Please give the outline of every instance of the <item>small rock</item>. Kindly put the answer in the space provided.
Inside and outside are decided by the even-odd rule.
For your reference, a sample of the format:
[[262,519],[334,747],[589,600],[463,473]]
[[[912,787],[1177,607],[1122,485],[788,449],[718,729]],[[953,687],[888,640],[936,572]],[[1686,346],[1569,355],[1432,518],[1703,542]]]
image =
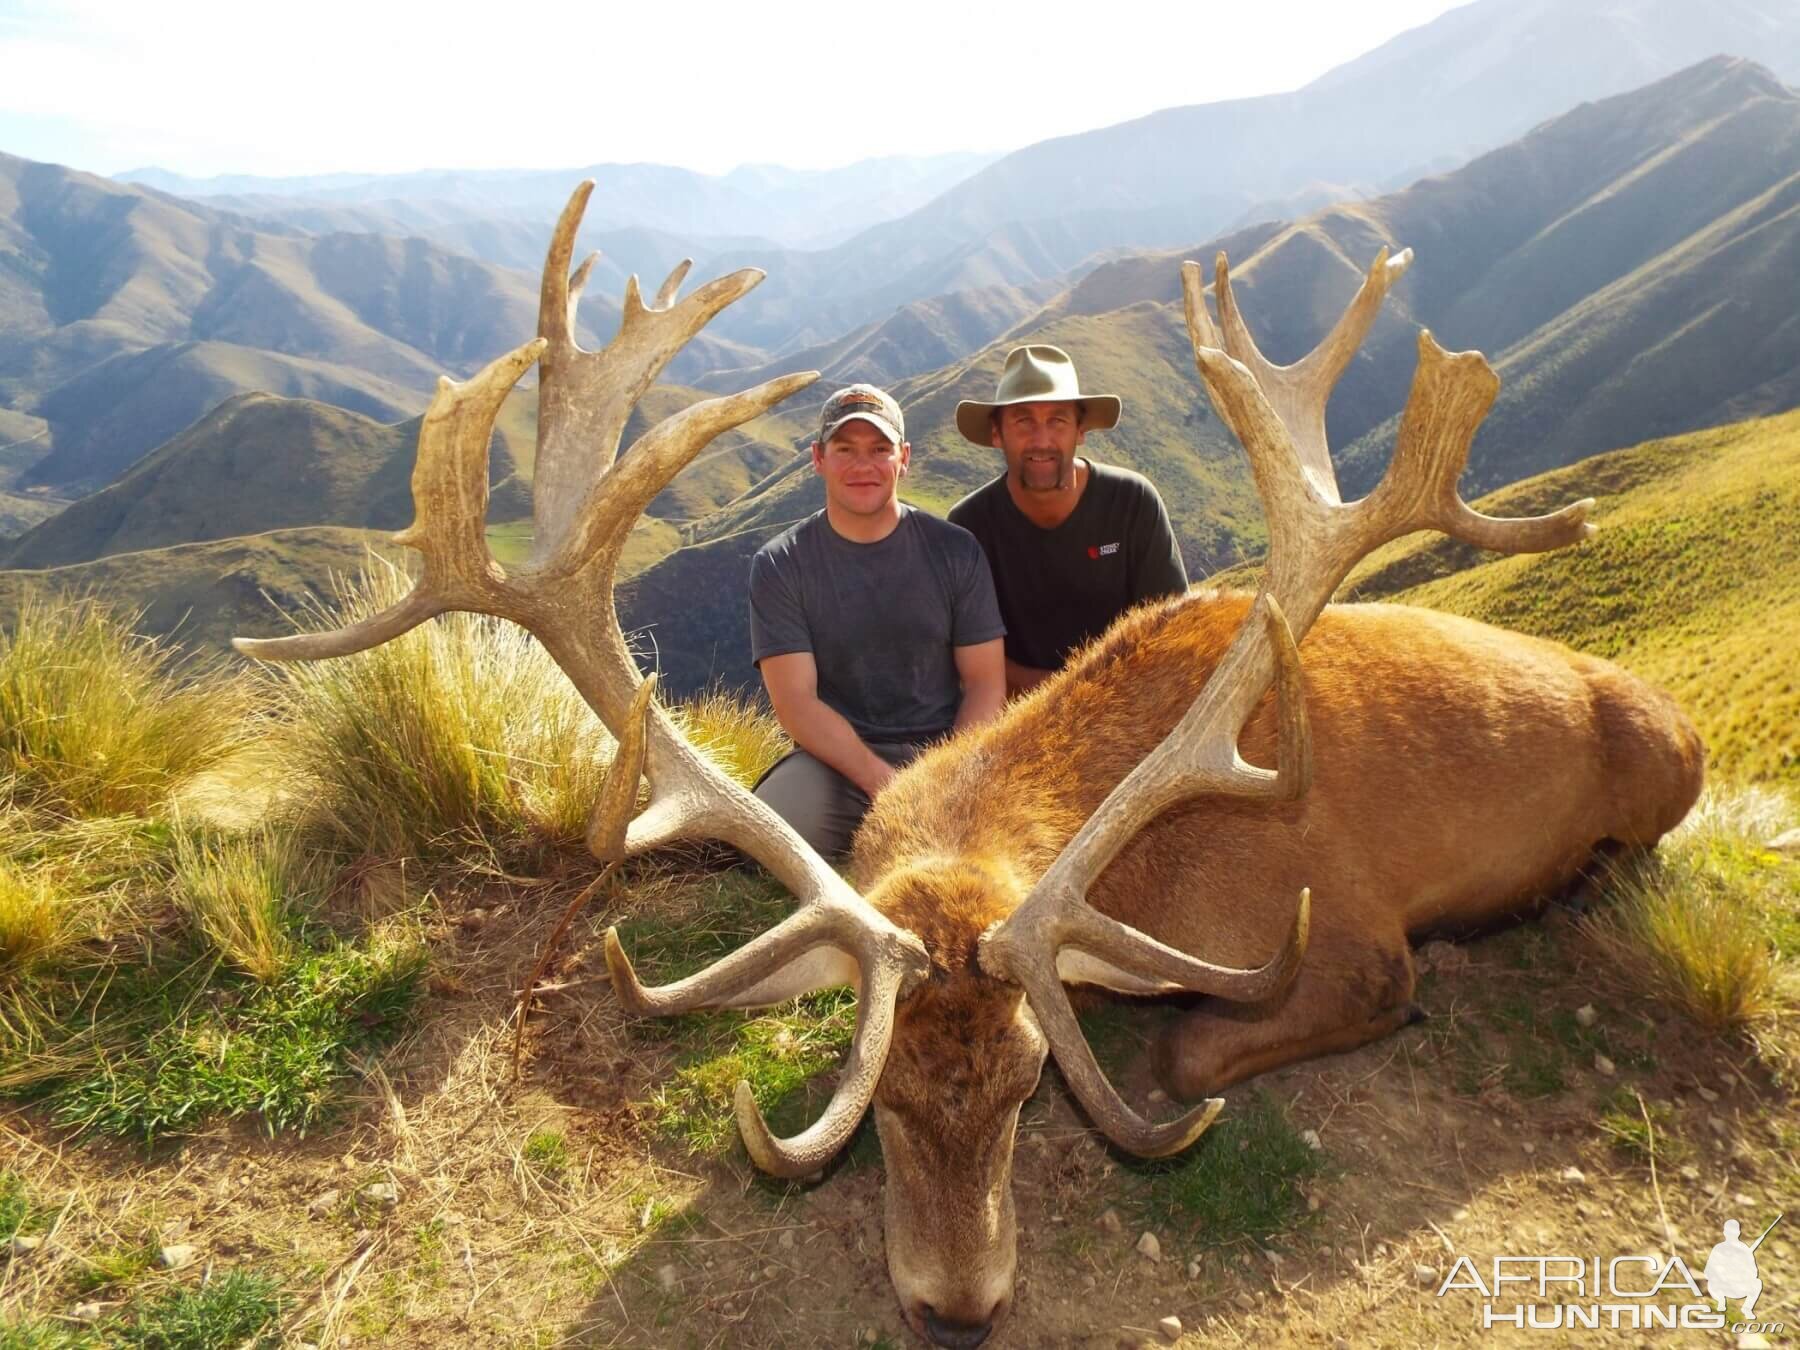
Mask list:
[[1682,1180],[1692,1183],[1700,1181],[1700,1169],[1691,1163],[1681,1167],[1679,1173]]
[[308,1212],[316,1216],[328,1212],[340,1202],[342,1195],[340,1189],[332,1188],[316,1196],[307,1206]]
[[1254,1300],[1246,1291],[1240,1291],[1234,1295],[1233,1301],[1240,1310],[1246,1312],[1254,1312],[1256,1305]]
[[376,1203],[389,1206],[397,1204],[399,1197],[398,1186],[390,1182],[381,1182],[367,1185],[362,1188],[360,1193],[362,1197]]
[[1122,1221],[1116,1209],[1108,1208],[1100,1217],[1098,1223],[1102,1231],[1110,1235],[1120,1235],[1123,1230]]
[[42,1236],[30,1235],[16,1235],[12,1238],[10,1246],[14,1255],[27,1255],[40,1249],[43,1245],[44,1240]]
[[778,1245],[781,1249],[790,1251],[794,1249],[796,1245],[795,1234],[789,1229],[783,1231],[778,1240]]
[[1741,1209],[1753,1207],[1755,1203],[1754,1198],[1748,1194],[1741,1192],[1733,1194],[1733,1203]]
[[1603,1076],[1610,1077],[1616,1073],[1616,1067],[1613,1061],[1603,1054],[1596,1053],[1593,1062],[1593,1066],[1596,1072]]
[[1322,1141],[1318,1132],[1312,1128],[1301,1131],[1302,1142],[1312,1151],[1322,1151]]
[[861,1333],[859,1339],[862,1344],[874,1346],[881,1338],[880,1331],[874,1327],[866,1327]]
[[1722,1137],[1728,1132],[1728,1127],[1725,1121],[1716,1115],[1708,1118],[1709,1128],[1716,1134]]
[[1784,1241],[1777,1241],[1772,1244],[1772,1250],[1777,1257],[1786,1259],[1792,1255],[1792,1249],[1790,1244]]
[[1183,1325],[1179,1317],[1174,1315],[1169,1315],[1159,1320],[1158,1327],[1164,1338],[1172,1343],[1177,1341],[1181,1338],[1183,1331]]
[[1432,1266],[1421,1263],[1415,1265],[1413,1271],[1415,1283],[1424,1288],[1429,1288],[1437,1283],[1438,1273]]
[[1315,1213],[1319,1211],[1323,1203],[1321,1198],[1316,1192],[1308,1192],[1306,1195],[1306,1205],[1309,1213]]
[[1587,1179],[1584,1173],[1578,1167],[1570,1166],[1562,1170],[1560,1174],[1560,1179],[1565,1182],[1578,1185],[1585,1184]]
[[1585,1219],[1593,1217],[1596,1212],[1595,1208],[1585,1200],[1577,1202],[1576,1209],[1578,1216]]
[[164,1269],[179,1270],[191,1265],[198,1258],[199,1250],[194,1244],[173,1244],[159,1249],[158,1262]]
[[475,933],[481,931],[486,925],[490,917],[489,912],[486,908],[477,907],[466,910],[460,917],[460,925],[466,932]]
[[673,1264],[665,1264],[657,1269],[656,1276],[659,1286],[665,1294],[671,1294],[675,1292],[680,1282],[676,1268]]
[[1592,1004],[1585,1004],[1576,1010],[1574,1015],[1578,1025],[1584,1028],[1590,1028],[1594,1026],[1598,1019],[1597,1011]]
[[1091,1291],[1097,1287],[1097,1277],[1093,1272],[1089,1272],[1084,1275],[1083,1285],[1084,1289]]
[[1466,1220],[1469,1216],[1469,1210],[1465,1207],[1457,1209],[1453,1214],[1451,1219],[1455,1222],[1461,1222]]
[[1703,1101],[1709,1104],[1716,1103],[1719,1099],[1718,1093],[1704,1086],[1698,1086],[1696,1091]]
[[1522,1144],[1523,1151],[1529,1156],[1535,1154],[1536,1150],[1536,1146],[1534,1142],[1527,1141]]
[[1201,1263],[1199,1258],[1193,1258],[1188,1264],[1186,1268],[1187,1278],[1191,1280],[1198,1278],[1201,1272]]
[[98,1302],[86,1302],[75,1305],[70,1314],[75,1320],[83,1322],[95,1322],[101,1319],[105,1312],[105,1306]]
[[1140,1255],[1153,1262],[1160,1262],[1162,1258],[1160,1242],[1153,1232],[1147,1231],[1141,1235],[1134,1248]]
[[1262,1249],[1259,1254],[1273,1268],[1279,1268],[1283,1260],[1282,1254],[1270,1249]]

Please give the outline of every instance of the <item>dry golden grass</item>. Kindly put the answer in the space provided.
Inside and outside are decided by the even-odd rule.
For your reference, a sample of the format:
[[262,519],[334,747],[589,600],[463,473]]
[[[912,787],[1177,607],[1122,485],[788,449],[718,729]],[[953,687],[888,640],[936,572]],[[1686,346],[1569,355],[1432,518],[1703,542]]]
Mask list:
[[0,857],[0,971],[9,975],[28,970],[33,964],[65,947],[76,936],[69,904],[42,870],[28,872],[14,867]]
[[250,685],[240,677],[179,667],[171,648],[133,634],[131,620],[118,615],[94,598],[24,598],[9,629],[0,633],[0,774],[11,780],[10,797],[82,817],[154,813],[178,785],[232,753],[253,734]]
[[295,946],[283,917],[297,895],[313,888],[316,865],[292,834],[264,829],[246,835],[208,839],[179,835],[175,846],[173,886],[177,901],[197,931],[227,962],[263,984],[271,984],[287,970],[295,955]]
[[1766,1045],[1777,1060],[1783,1032],[1800,1003],[1796,945],[1800,937],[1800,908],[1794,892],[1796,866],[1766,849],[1767,842],[1792,825],[1792,809],[1782,795],[1766,789],[1724,791],[1714,787],[1654,855],[1630,858],[1613,866],[1607,879],[1611,902],[1584,919],[1583,930],[1619,979],[1677,1010],[1711,1034],[1740,1035]]

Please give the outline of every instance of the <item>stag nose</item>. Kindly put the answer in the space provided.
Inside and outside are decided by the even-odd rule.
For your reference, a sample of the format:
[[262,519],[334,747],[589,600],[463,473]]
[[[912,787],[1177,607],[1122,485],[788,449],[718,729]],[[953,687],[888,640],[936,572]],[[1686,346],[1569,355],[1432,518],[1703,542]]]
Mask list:
[[978,1324],[968,1324],[940,1317],[935,1308],[926,1303],[920,1310],[928,1339],[935,1345],[955,1350],[973,1350],[985,1341],[993,1329],[993,1318]]

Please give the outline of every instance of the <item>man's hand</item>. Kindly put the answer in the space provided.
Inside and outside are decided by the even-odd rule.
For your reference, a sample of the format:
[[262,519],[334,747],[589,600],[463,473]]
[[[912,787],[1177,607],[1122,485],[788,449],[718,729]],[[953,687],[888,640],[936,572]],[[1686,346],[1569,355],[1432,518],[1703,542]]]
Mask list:
[[764,658],[759,667],[779,722],[796,744],[852,781],[872,799],[896,771],[868,747],[844,717],[817,698],[817,668],[812,652],[798,652]]
[[1009,697],[1024,693],[1050,677],[1055,672],[1022,664],[1008,658],[1005,662],[1005,676],[1006,692]]

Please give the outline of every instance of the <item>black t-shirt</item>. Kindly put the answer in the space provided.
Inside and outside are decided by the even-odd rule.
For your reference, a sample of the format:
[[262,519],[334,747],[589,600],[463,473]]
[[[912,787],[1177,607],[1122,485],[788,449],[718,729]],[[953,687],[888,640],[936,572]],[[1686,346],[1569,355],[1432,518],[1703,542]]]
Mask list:
[[1120,613],[1142,600],[1186,592],[1188,581],[1164,504],[1150,481],[1131,470],[1086,461],[1090,472],[1082,497],[1066,521],[1051,530],[1038,527],[1019,510],[1008,492],[1004,474],[963,499],[948,512],[948,520],[969,530],[980,543],[989,561],[1006,630],[1006,656],[1016,663],[1048,670],[1061,668],[1070,652],[1106,630]]
[[836,533],[823,509],[765,543],[752,560],[750,583],[752,660],[804,651],[814,654],[819,699],[845,717],[865,741],[913,741],[933,738],[951,729],[963,696],[954,650],[999,638],[1004,632],[983,552],[965,530],[908,505],[892,533],[872,544],[849,541]]

